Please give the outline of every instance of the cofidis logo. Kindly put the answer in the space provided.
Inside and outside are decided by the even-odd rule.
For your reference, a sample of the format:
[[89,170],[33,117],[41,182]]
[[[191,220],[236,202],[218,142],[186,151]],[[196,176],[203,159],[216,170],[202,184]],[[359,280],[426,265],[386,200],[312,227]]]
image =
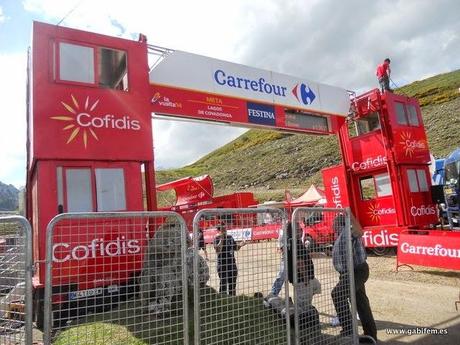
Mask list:
[[121,117],[110,114],[105,114],[101,115],[96,113],[96,109],[99,103],[99,99],[93,102],[87,96],[84,103],[79,103],[75,97],[71,94],[72,103],[70,105],[62,101],[61,103],[68,114],[52,116],[51,119],[64,122],[67,124],[63,127],[63,131],[69,131],[69,135],[66,144],[68,144],[74,140],[77,136],[81,135],[83,140],[84,147],[86,148],[88,144],[88,139],[90,136],[94,139],[98,141],[99,139],[96,133],[97,129],[104,128],[118,130],[130,130],[137,131],[141,129],[140,121],[136,120],[132,120],[127,114]]
[[247,105],[248,121],[255,124],[275,126],[276,122],[275,112],[274,107],[270,105],[254,103],[248,102]]
[[380,204],[376,203],[369,205],[367,213],[373,222],[379,222],[382,216],[394,214],[396,214],[396,210],[393,208],[382,208],[381,209]]
[[299,102],[304,104],[305,105],[311,105],[314,101],[316,97],[315,93],[313,92],[309,86],[303,83],[299,84],[297,84],[292,90],[292,92],[295,97]]
[[426,142],[422,140],[416,140],[412,138],[412,133],[410,132],[402,132],[400,138],[401,136],[401,140],[400,143],[403,147],[404,152],[406,156],[407,157],[411,157],[413,156],[415,151],[419,149],[426,149],[427,147]]

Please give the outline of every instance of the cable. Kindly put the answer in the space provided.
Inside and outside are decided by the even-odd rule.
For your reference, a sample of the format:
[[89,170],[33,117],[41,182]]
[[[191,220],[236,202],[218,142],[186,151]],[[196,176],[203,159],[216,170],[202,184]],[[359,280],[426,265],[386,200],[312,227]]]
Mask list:
[[397,86],[395,82],[394,84],[394,82],[389,76],[389,79],[393,84],[395,88],[399,88],[398,84]]
[[76,5],[55,25],[58,26],[73,12],[77,9],[84,0],[79,0],[81,1],[78,1]]

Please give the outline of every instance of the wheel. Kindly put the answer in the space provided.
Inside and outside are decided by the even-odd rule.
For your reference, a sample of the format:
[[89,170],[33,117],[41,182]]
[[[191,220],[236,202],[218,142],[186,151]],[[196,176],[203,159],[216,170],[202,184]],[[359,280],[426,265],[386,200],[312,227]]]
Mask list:
[[374,247],[373,249],[372,247],[372,252],[377,256],[382,256],[386,255],[391,252],[391,247]]

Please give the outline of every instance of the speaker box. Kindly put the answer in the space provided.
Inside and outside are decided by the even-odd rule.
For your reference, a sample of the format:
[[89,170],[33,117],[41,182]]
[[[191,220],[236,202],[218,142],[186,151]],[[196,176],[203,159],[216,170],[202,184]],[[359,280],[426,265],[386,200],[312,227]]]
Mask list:
[[431,186],[432,201],[435,203],[445,203],[444,193],[443,190],[443,186],[441,185],[434,185],[436,186]]

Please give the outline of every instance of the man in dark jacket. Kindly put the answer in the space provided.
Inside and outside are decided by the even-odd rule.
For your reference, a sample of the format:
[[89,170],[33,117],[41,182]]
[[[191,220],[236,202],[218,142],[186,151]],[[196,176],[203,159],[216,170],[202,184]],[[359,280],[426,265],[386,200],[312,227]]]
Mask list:
[[[352,317],[349,304],[350,293],[349,286],[349,279],[347,259],[347,240],[349,238],[343,229],[345,228],[345,216],[342,213],[335,218],[333,226],[335,231],[338,236],[333,248],[333,261],[334,267],[339,273],[339,280],[337,284],[333,289],[331,295],[342,329],[341,334],[347,336],[353,334],[352,325]],[[365,289],[365,283],[368,279],[369,275],[369,267],[366,261],[367,257],[365,249],[361,239],[362,232],[362,228],[353,215],[351,215],[352,236],[352,246],[356,300],[357,311],[365,334],[377,340],[377,331],[376,326]]]
[[213,242],[214,248],[217,254],[217,270],[220,281],[219,293],[227,293],[230,295],[236,295],[236,285],[238,272],[234,253],[246,244],[245,240],[238,246],[232,236],[228,235],[226,231],[226,226],[223,224],[219,224],[217,228],[219,232]]

